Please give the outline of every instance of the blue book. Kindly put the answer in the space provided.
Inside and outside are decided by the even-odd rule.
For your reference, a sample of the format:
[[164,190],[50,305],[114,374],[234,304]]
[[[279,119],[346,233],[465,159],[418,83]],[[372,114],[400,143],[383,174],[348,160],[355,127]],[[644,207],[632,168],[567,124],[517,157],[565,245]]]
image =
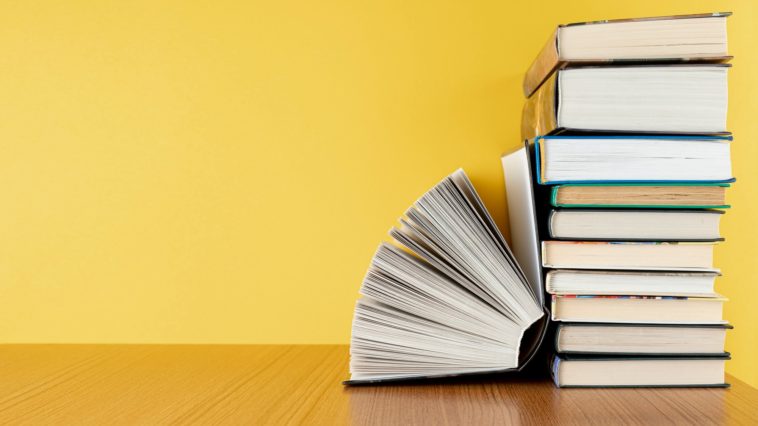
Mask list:
[[629,135],[581,135],[571,136],[558,135],[554,136],[539,136],[534,138],[536,181],[543,185],[575,183],[639,183],[666,182],[711,184],[733,182],[730,152],[731,135],[715,136]]

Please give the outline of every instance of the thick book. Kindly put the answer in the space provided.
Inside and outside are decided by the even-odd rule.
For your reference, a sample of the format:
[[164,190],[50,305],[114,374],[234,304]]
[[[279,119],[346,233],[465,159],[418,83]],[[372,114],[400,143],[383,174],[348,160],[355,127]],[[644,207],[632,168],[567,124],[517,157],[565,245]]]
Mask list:
[[581,64],[706,61],[723,62],[730,60],[727,47],[726,18],[731,15],[730,11],[713,13],[583,22],[558,26],[531,65],[525,75],[523,83],[523,93],[528,97],[556,70],[567,66]]
[[389,232],[394,242],[380,244],[362,284],[353,320],[350,354],[350,380],[345,384],[367,384],[484,373],[515,371],[522,369],[534,355],[544,337],[548,318],[545,312],[543,291],[538,283],[529,281],[463,170],[458,170],[421,196],[400,220],[400,225]]
[[561,323],[556,328],[554,348],[557,353],[564,354],[620,355],[658,355],[723,356],[727,329],[734,328],[728,324],[703,324],[681,325],[591,323]]
[[701,208],[708,209],[712,208],[725,209],[730,207],[726,202],[726,190],[731,186],[727,183],[692,183],[657,182],[653,183],[603,183],[581,184],[567,184],[552,186],[550,200],[551,206],[570,208],[645,208],[688,209]]
[[643,296],[614,296],[552,295],[551,313],[553,321],[578,322],[637,323],[681,324],[723,324],[728,322],[723,319],[723,303],[727,300],[722,297]]
[[725,134],[727,110],[727,74],[730,64],[693,64],[689,65],[566,68],[556,72],[526,101],[522,113],[522,139],[529,139],[534,137],[570,132],[663,133],[686,134]]
[[545,283],[547,292],[556,295],[607,295],[668,296],[717,297],[714,288],[715,280],[721,274],[714,272],[685,272],[584,270],[558,269],[547,273]]
[[647,241],[639,242],[589,241],[573,241],[549,240],[541,242],[542,261],[544,267],[554,269],[562,268],[567,269],[642,270],[683,271],[690,271],[719,272],[713,265],[713,254],[715,243],[659,242],[651,242]]
[[725,380],[725,362],[731,358],[725,354],[719,357],[711,356],[699,357],[693,356],[671,357],[645,357],[560,355],[553,358],[551,371],[555,384],[559,387],[729,387]]
[[577,136],[537,136],[533,141],[537,158],[535,166],[538,184],[592,183],[648,183],[657,184],[662,182],[677,183],[726,183],[734,181],[732,174],[730,148],[731,136],[673,136],[669,135]]
[[601,209],[561,209],[551,211],[548,220],[548,229],[550,237],[554,239],[620,241],[698,241],[709,242],[722,240],[719,229],[720,220],[724,212],[720,210],[653,210],[645,209],[639,210],[625,209],[621,210]]

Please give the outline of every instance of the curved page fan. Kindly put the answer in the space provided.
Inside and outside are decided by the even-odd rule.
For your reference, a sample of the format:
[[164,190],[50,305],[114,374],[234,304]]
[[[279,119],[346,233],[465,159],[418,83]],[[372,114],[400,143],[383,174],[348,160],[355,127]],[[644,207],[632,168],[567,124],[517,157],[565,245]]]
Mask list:
[[[350,354],[351,379],[346,384],[361,384],[521,369],[537,349],[547,323],[538,290],[531,286],[464,171],[459,169],[420,197],[391,231],[393,243],[382,243],[376,251],[362,285],[353,320]],[[525,334],[530,335],[528,343]]]

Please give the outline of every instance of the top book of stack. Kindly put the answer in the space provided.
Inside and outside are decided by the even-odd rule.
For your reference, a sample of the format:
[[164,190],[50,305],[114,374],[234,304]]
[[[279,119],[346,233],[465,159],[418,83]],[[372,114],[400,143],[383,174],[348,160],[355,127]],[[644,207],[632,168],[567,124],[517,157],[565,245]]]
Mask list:
[[524,95],[530,97],[556,70],[572,66],[612,64],[699,62],[717,63],[729,61],[732,57],[728,55],[727,42],[726,19],[731,12],[715,13],[632,19],[609,20],[568,24],[559,26],[552,35],[526,73],[523,84]]

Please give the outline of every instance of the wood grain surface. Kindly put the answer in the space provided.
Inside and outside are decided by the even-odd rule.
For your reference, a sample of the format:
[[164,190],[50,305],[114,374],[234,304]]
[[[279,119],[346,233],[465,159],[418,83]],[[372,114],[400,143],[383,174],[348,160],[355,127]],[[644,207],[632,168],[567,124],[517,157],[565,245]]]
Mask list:
[[556,389],[548,380],[511,377],[501,377],[378,387],[343,387],[340,382],[347,378],[348,350],[345,346],[171,345],[0,345],[0,424],[7,424],[354,424],[758,424],[758,391],[731,376],[732,389]]

